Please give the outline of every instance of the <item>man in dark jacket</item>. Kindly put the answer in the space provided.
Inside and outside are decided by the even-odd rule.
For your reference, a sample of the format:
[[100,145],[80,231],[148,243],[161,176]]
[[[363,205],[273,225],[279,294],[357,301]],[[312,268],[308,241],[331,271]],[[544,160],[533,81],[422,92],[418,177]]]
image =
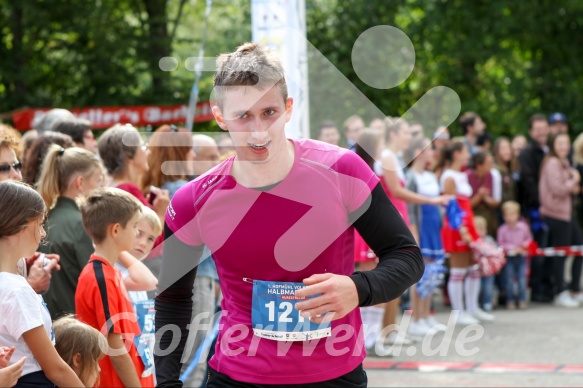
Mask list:
[[[521,170],[520,189],[521,196],[520,200],[524,214],[530,221],[533,235],[540,246],[544,246],[547,234],[546,226],[541,222],[539,211],[539,196],[538,185],[541,165],[548,150],[547,143],[547,138],[549,134],[549,127],[546,115],[536,114],[531,117],[529,130],[530,140],[519,156],[519,162]],[[538,302],[551,302],[553,298],[550,278],[551,268],[550,259],[542,257],[533,257],[531,264],[531,272],[530,279],[532,292],[531,300]]]

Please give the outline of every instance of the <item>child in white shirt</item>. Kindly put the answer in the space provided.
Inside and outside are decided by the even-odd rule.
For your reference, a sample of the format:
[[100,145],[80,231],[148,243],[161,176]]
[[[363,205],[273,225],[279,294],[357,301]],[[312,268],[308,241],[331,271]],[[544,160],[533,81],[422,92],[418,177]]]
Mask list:
[[30,187],[22,183],[13,181],[2,181],[0,185],[0,255],[0,337],[0,344],[15,348],[13,358],[19,360],[26,356],[22,374],[16,386],[83,386],[81,381],[74,372],[59,356],[54,347],[54,336],[50,314],[41,296],[36,293],[24,278],[17,273],[17,264],[21,257],[31,257],[35,252],[42,238],[46,236],[43,226],[46,210],[42,197]]

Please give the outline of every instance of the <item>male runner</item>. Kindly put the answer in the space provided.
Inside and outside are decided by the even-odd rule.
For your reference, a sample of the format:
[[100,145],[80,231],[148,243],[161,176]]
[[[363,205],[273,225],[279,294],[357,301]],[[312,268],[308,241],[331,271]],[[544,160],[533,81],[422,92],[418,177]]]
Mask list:
[[[210,361],[208,387],[259,387],[276,385],[311,387],[365,387],[368,381],[361,364],[365,356],[361,318],[357,307],[379,304],[396,298],[421,277],[424,266],[420,251],[406,225],[385,194],[376,175],[357,155],[344,149],[316,141],[286,139],[284,128],[292,113],[293,99],[289,97],[281,63],[263,46],[247,42],[232,53],[220,55],[215,80],[216,105],[212,111],[219,126],[230,133],[236,149],[235,155],[180,189],[173,198],[166,214],[164,257],[156,305],[157,352],[155,360],[158,386],[179,387],[180,361],[191,316],[191,294],[197,263],[205,244],[210,249],[216,262],[223,295],[221,324],[215,354]],[[354,273],[353,226],[379,257],[379,265],[372,271]]]

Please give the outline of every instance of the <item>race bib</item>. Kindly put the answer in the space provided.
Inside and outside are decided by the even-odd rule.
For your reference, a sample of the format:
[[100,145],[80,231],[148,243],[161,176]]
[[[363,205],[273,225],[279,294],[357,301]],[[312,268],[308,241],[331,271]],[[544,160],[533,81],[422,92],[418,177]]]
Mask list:
[[133,304],[141,331],[141,335],[135,336],[134,341],[137,351],[144,364],[144,371],[141,377],[144,378],[149,376],[154,373],[154,360],[153,355],[155,340],[155,330],[154,319],[155,315],[154,300],[144,300]]
[[252,322],[254,334],[259,337],[279,341],[304,341],[331,336],[331,323],[314,324],[308,318],[300,317],[300,311],[295,308],[296,303],[300,302],[306,298],[296,298],[295,291],[306,286],[302,283],[284,282],[276,282],[253,280],[252,310]]

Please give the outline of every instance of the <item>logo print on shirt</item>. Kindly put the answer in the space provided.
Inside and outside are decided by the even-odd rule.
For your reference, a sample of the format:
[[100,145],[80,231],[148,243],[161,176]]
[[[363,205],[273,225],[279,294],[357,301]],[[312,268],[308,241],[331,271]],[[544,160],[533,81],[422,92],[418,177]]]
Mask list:
[[212,184],[219,176],[213,176],[212,178],[207,181],[207,182],[202,185],[203,190],[204,189],[208,186]]
[[173,221],[175,220],[176,213],[173,208],[172,205],[172,203],[171,202],[168,206],[167,210],[168,214]]

